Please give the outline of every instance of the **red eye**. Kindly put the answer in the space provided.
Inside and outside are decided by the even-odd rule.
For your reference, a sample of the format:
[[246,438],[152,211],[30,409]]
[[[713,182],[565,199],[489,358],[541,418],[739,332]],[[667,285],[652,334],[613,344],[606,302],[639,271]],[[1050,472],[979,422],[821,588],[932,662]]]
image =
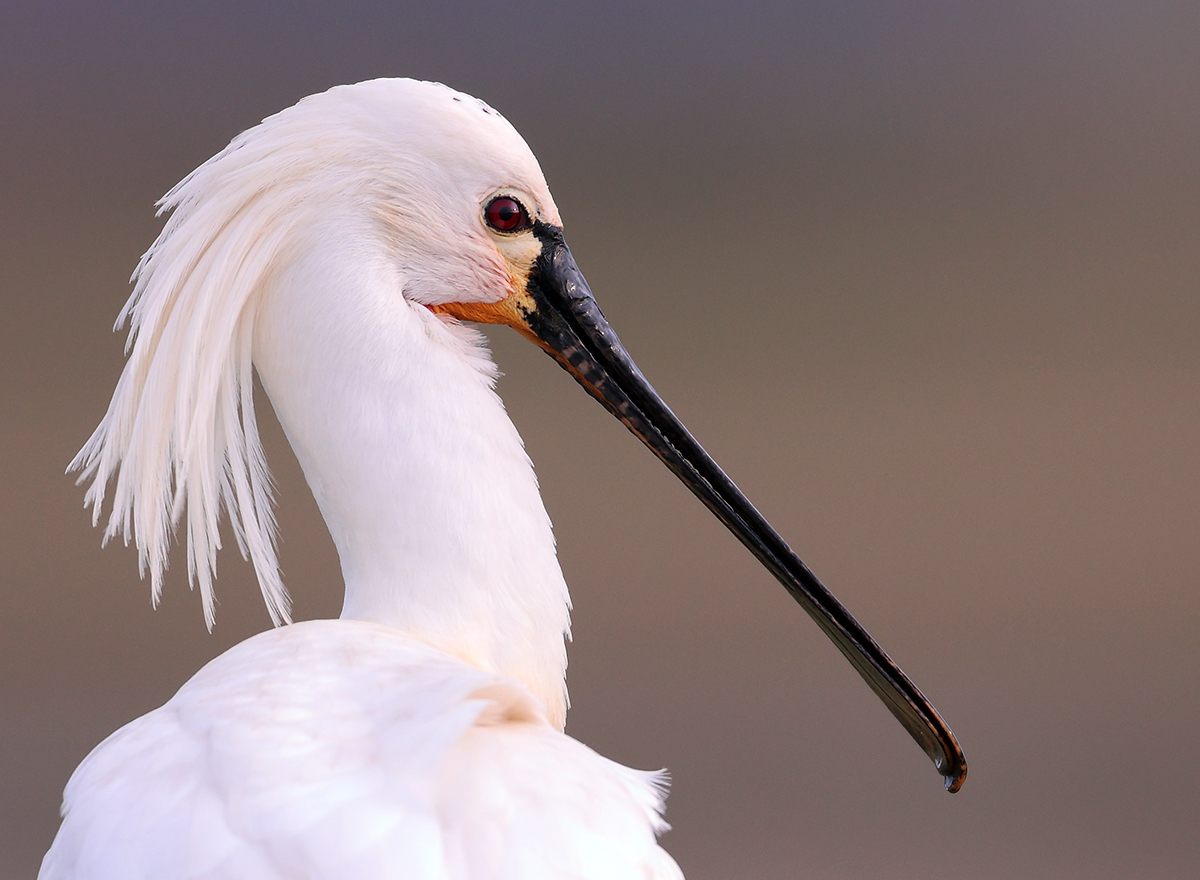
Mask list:
[[499,196],[487,204],[484,212],[486,221],[489,226],[497,231],[506,233],[523,230],[530,227],[531,223],[525,209],[516,199],[505,196]]

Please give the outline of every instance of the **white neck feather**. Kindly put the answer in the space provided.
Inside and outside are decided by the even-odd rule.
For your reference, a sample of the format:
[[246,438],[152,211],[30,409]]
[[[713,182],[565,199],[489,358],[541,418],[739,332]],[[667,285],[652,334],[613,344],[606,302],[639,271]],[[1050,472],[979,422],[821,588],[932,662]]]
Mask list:
[[551,530],[523,444],[494,391],[495,369],[477,331],[448,323],[402,296],[404,280],[394,255],[374,246],[369,223],[340,218],[309,229],[283,271],[265,288],[255,321],[254,359],[259,375],[301,464],[339,551],[346,589],[343,617],[377,622],[403,630],[477,665],[522,679],[545,703],[551,719],[561,726],[565,717],[565,645],[570,600],[555,555]]

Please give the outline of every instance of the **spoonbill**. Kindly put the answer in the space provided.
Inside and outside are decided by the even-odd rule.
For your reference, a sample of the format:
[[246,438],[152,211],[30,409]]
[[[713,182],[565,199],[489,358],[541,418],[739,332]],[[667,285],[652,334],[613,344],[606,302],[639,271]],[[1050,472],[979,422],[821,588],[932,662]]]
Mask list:
[[113,733],[82,762],[65,789],[61,829],[42,863],[41,880],[165,880],[173,878],[672,878],[680,869],[659,846],[664,777],[618,766],[563,733],[569,598],[531,465],[493,387],[497,373],[475,322],[508,324],[542,348],[659,457],[789,590],[933,760],[951,792],[963,782],[966,765],[953,735],[929,702],[795,555],[686,430],[639,372],[602,314],[564,241],[560,217],[534,155],[511,125],[487,104],[439,84],[389,78],[333,88],[266,119],[186,177],[158,203],[170,219],[136,268],[134,289],[116,324],[129,323],[128,359],[105,417],[75,460],[96,522],[111,491],[105,537],[133,541],[157,603],[172,537],[184,530],[189,580],[198,586],[210,628],[219,519],[226,511],[276,625],[289,623],[289,602],[277,567],[269,477],[255,422],[252,373],[257,372],[306,476],[337,547],[346,589],[341,619],[291,624],[252,637],[206,665],[165,704]]

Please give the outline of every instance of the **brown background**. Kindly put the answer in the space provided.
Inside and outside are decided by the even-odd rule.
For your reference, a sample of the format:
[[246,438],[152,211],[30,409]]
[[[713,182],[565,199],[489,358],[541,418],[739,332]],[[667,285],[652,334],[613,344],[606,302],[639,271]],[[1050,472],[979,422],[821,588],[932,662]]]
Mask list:
[[[313,90],[383,74],[438,79],[487,99],[515,123],[541,158],[581,267],[642,369],[754,501],[937,704],[964,742],[972,772],[960,795],[946,796],[933,769],[817,630],[691,496],[550,362],[512,334],[495,336],[504,396],[537,464],[576,605],[569,732],[619,761],[674,771],[666,844],[691,878],[1160,878],[1193,876],[1200,859],[1199,604],[1200,278],[1200,7],[1194,2],[889,2],[622,4],[302,3],[26,2],[0,5],[0,439],[4,491],[0,531],[0,877],[31,877],[55,830],[58,796],[72,768],[106,733],[164,700],[207,659],[267,624],[246,566],[230,551],[222,556],[217,631],[208,636],[178,559],[156,613],[128,549],[101,549],[64,467],[101,415],[122,364],[121,341],[108,332],[137,258],[159,229],[150,203],[239,131]],[[279,480],[283,562],[300,617],[336,615],[341,591],[335,557],[297,468],[272,425],[268,450]]]

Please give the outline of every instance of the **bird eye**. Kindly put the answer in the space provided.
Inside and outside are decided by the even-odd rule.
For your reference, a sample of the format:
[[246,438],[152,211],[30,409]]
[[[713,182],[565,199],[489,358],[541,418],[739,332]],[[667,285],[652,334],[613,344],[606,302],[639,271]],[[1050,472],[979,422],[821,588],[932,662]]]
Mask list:
[[508,233],[520,231],[530,228],[532,224],[524,207],[514,198],[507,196],[498,196],[488,203],[484,210],[485,220],[490,227],[499,232]]

